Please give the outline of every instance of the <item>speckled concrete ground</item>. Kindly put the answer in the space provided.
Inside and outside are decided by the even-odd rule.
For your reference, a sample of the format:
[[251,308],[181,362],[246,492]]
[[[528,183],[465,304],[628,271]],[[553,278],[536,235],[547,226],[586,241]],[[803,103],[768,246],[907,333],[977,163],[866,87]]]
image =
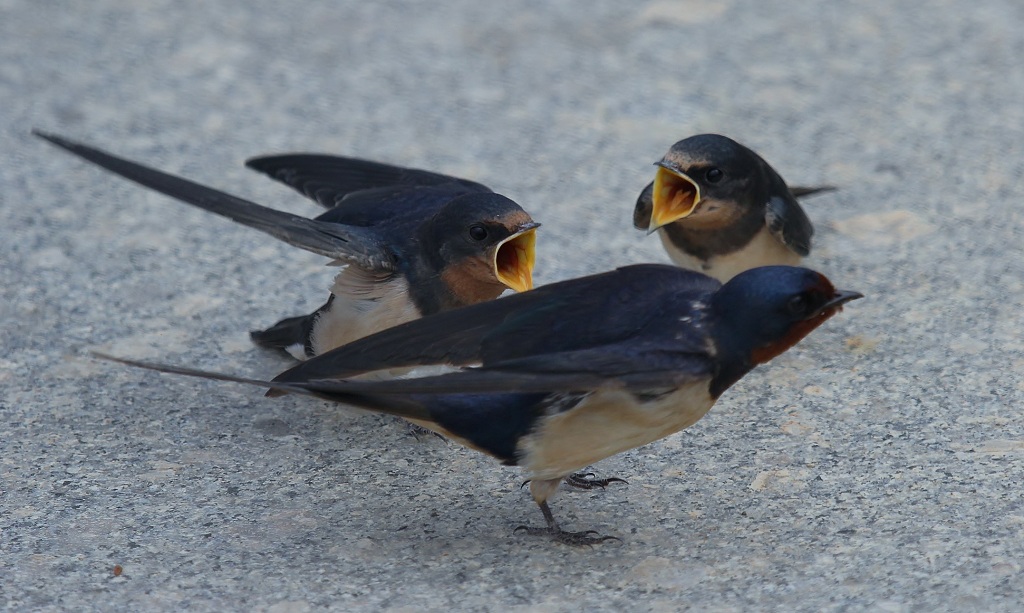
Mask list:
[[[1024,419],[1022,171],[1024,167],[1024,6],[1014,0],[824,3],[725,1],[447,3],[97,0],[90,3],[0,0],[0,259],[3,269],[0,340],[0,605],[22,610],[544,610],[1020,610],[1024,603]],[[623,542],[582,551],[512,534],[516,524],[541,521],[516,471],[432,437],[418,441],[395,421],[308,399],[264,399],[254,389],[168,377],[92,362],[79,356],[88,348],[252,375],[273,375],[287,362],[250,346],[246,330],[319,305],[331,276],[320,259],[117,180],[28,136],[31,126],[56,131],[281,208],[311,213],[316,207],[240,165],[250,155],[299,150],[352,154],[465,175],[513,196],[544,222],[537,279],[542,283],[640,261],[667,261],[656,240],[631,230],[631,205],[661,154],[678,138],[706,130],[726,133],[759,150],[792,183],[834,182],[841,191],[806,202],[819,231],[811,265],[866,296],[795,349],[742,381],[692,430],[598,464],[601,474],[626,477],[630,485],[592,493],[564,492],[553,505],[566,525],[621,535]]]

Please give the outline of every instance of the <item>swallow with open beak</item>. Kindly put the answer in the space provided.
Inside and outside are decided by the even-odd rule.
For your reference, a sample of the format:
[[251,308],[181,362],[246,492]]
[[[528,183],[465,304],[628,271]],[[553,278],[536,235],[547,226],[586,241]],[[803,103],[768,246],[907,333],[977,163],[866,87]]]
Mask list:
[[659,162],[655,178],[640,194],[634,210],[634,226],[649,233],[657,231],[670,258],[679,266],[703,272],[724,282],[745,270],[764,265],[796,265],[810,252],[813,227],[796,198],[834,189],[829,186],[789,188],[782,177],[758,154],[730,138],[715,134],[701,134],[676,142]]
[[275,210],[52,134],[34,131],[35,135],[109,171],[164,194],[254,228],[290,244],[327,257],[343,267],[335,277],[328,302],[309,315],[285,319],[267,329],[250,333],[255,344],[285,350],[300,359],[311,357],[380,330],[420,317],[498,297],[507,288],[522,292],[532,288],[537,223],[518,204],[478,183],[445,175],[353,158],[311,154],[296,154],[253,158],[246,165],[282,182],[326,207],[328,211],[313,219]]
[[[121,360],[130,364],[174,373],[268,386],[276,393],[297,392],[400,416],[511,465],[522,466],[530,479],[530,490],[546,521],[545,527],[519,527],[527,533],[543,534],[568,544],[593,544],[609,538],[592,531],[572,532],[561,530],[547,503],[565,477],[601,459],[660,439],[697,423],[727,389],[755,367],[783,353],[861,294],[836,289],[824,275],[804,268],[777,266],[745,271],[724,285],[702,274],[666,265],[633,265],[610,272],[547,285],[529,292],[429,316],[364,338],[304,362],[268,382],[168,366]],[[446,374],[386,381],[339,379],[377,370],[430,365],[462,367]]]

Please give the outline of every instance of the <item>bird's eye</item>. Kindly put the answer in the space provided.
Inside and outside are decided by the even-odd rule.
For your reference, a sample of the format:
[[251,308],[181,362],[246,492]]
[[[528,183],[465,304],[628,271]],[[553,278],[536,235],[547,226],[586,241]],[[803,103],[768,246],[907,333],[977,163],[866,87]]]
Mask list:
[[478,224],[473,224],[469,229],[469,234],[472,239],[477,241],[481,241],[487,238],[488,232],[486,228],[482,225]]
[[808,298],[805,294],[799,294],[791,298],[787,304],[787,309],[791,315],[800,317],[806,315],[810,302]]
[[712,167],[707,170],[705,174],[706,180],[710,183],[717,183],[721,181],[724,177],[724,172],[718,168]]

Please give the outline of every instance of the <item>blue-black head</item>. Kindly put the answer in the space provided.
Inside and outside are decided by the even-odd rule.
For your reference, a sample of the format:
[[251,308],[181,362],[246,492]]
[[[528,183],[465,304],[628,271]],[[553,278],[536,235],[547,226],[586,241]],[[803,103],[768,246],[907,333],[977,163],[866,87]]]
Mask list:
[[833,315],[840,311],[844,303],[864,296],[858,292],[836,289],[824,275],[806,268],[783,266],[768,266],[748,270],[736,276],[715,293],[710,303],[714,324],[714,340],[726,369],[719,393],[756,365],[766,362],[790,348]]
[[[473,192],[458,196],[443,206],[420,231],[420,242],[438,270],[449,269],[454,277],[452,283],[467,286],[465,303],[479,302],[468,295],[481,292],[481,300],[496,297],[506,286],[518,292],[532,289],[532,272],[535,260],[535,231],[540,224],[533,221],[529,214],[510,198],[490,192]],[[482,286],[492,285],[495,291],[472,290],[470,286]]]
[[675,221],[685,220],[686,225],[694,227],[719,227],[734,220],[736,206],[748,214],[761,213],[769,197],[774,178],[777,174],[756,152],[729,138],[718,134],[698,134],[675,143],[657,164],[658,168],[652,190],[649,232]]

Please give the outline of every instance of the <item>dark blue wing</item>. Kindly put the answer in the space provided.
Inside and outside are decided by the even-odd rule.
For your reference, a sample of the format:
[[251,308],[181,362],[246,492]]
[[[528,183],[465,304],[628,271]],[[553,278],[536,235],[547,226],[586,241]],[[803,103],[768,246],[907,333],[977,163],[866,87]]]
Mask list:
[[350,377],[363,372],[410,366],[438,364],[464,365],[479,363],[486,367],[512,363],[516,360],[602,348],[647,334],[654,338],[663,332],[675,333],[681,319],[692,316],[695,302],[719,288],[718,282],[701,274],[666,265],[635,265],[596,275],[556,283],[523,293],[430,316],[377,333],[316,357],[278,376],[279,381],[305,381]]
[[765,221],[771,233],[780,241],[800,256],[807,256],[810,252],[813,227],[810,221],[794,197],[788,191],[783,195],[778,195],[771,197],[766,205]]
[[418,169],[395,166],[357,158],[305,153],[256,157],[246,161],[247,166],[289,186],[327,208],[337,207],[347,198],[360,191],[384,188],[449,185],[458,186],[463,192],[490,192],[489,188],[476,182]]
[[33,131],[39,137],[107,170],[139,184],[189,204],[261,231],[294,246],[337,260],[354,263],[366,269],[387,272],[397,269],[394,253],[375,231],[365,228],[346,226],[307,218],[269,208],[206,186],[113,155],[104,151],[51,134]]

